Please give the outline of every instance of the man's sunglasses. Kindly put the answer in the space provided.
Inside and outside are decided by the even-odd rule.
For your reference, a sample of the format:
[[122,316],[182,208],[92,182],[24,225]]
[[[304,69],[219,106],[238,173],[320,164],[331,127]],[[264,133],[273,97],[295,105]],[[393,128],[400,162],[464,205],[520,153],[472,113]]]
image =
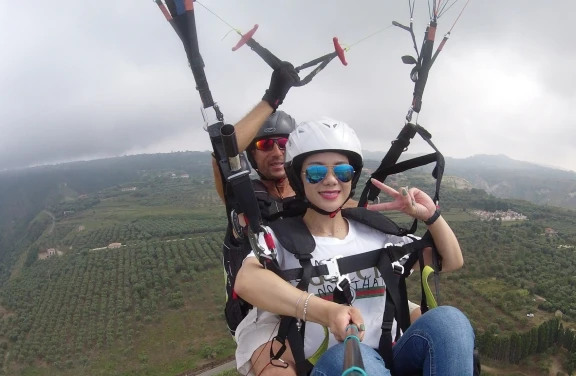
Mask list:
[[273,138],[263,139],[256,141],[255,145],[257,150],[266,151],[270,151],[274,148],[274,144],[277,144],[280,150],[285,150],[287,142],[288,142],[288,138],[284,137],[279,137],[281,138]]
[[346,164],[340,164],[335,166],[315,165],[311,165],[307,167],[304,174],[308,183],[315,184],[319,183],[324,180],[328,173],[329,167],[332,169],[333,173],[339,181],[344,183],[349,182],[353,179],[354,175],[354,169],[352,165]]

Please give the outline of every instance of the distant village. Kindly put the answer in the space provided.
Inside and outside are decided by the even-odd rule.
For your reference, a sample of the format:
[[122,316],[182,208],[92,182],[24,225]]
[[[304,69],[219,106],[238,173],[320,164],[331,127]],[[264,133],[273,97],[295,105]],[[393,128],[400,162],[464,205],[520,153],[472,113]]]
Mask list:
[[527,216],[517,212],[510,210],[506,211],[502,211],[498,210],[494,212],[489,212],[481,210],[475,210],[470,212],[477,216],[482,220],[490,221],[495,219],[503,221],[517,221],[528,220]]
[[63,254],[63,252],[57,249],[53,248],[48,248],[50,249],[41,250],[38,254],[38,258],[41,259],[46,259],[53,256],[62,256]]

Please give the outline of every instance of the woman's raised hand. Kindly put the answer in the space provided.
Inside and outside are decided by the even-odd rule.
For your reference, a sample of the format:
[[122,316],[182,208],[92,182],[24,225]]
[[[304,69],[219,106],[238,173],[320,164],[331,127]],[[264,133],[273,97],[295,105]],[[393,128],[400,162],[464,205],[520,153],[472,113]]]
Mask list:
[[390,202],[368,205],[367,209],[376,211],[383,210],[398,210],[414,218],[425,221],[429,219],[436,211],[436,206],[431,198],[424,192],[417,188],[410,188],[404,187],[400,188],[400,192],[375,179],[371,179],[371,181],[374,185],[394,199],[394,201]]

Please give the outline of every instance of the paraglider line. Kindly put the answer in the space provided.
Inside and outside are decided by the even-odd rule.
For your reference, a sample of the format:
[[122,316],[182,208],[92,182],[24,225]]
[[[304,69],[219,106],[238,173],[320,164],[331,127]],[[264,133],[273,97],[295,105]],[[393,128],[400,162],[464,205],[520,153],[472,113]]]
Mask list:
[[[466,4],[465,5],[462,9],[460,13],[452,26],[449,32],[450,33],[460,18],[464,11],[468,5],[470,1],[471,0],[467,0]],[[456,2],[452,4],[453,6]]]
[[195,2],[200,5],[229,27],[240,35],[242,35],[242,34],[239,29],[238,29],[234,27],[219,16],[214,12],[200,2],[196,0]]
[[[226,25],[233,31],[234,31],[241,36],[243,35],[240,29],[234,27],[213,11],[199,1],[195,0],[195,2],[204,8],[213,15]],[[345,51],[348,51],[351,47],[360,43],[367,39],[371,38],[371,37],[380,33],[391,27],[393,25],[390,25],[373,33],[345,47]],[[413,14],[414,4],[415,0],[412,0],[413,4],[410,4],[410,0],[408,0]],[[226,37],[230,32],[229,30],[222,39],[226,38]]]
[[446,1],[443,5],[439,12],[439,17],[440,17],[454,5],[458,0],[456,0],[452,2],[448,8],[446,8],[448,4],[451,1]]
[[375,32],[355,42],[351,44],[346,47],[346,51],[348,51],[351,47],[360,43],[371,37],[380,33],[393,26],[392,24]]
[[413,1],[411,3],[410,0],[408,0],[409,4],[410,14],[412,18],[413,16],[413,15],[415,7],[415,0],[411,0]]

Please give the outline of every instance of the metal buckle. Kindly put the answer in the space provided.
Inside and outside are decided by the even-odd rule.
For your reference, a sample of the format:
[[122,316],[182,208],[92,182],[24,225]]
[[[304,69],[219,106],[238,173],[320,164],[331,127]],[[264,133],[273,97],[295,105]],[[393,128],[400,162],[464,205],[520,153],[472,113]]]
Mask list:
[[[269,363],[274,366],[277,367],[284,368],[288,368],[289,364],[280,358],[284,353],[287,347],[286,346],[285,341],[284,343],[279,340],[277,336],[272,339],[272,340],[270,348],[270,359]],[[273,349],[275,341],[281,344],[281,347],[275,354]],[[277,361],[281,363],[279,364],[274,364],[273,361]]]
[[[269,249],[267,245],[265,249],[259,242],[258,239],[258,234],[255,234],[251,231],[249,231],[248,239],[251,246],[253,250],[256,254],[259,260],[261,260],[261,258],[265,258],[269,262],[273,262],[275,266],[279,268],[279,265],[277,261],[277,252],[275,248]],[[260,229],[266,234],[270,234],[268,227],[264,226],[260,226]]]
[[337,288],[341,291],[343,291],[342,287],[340,286],[343,281],[346,280],[350,281],[348,274],[341,275],[338,264],[338,260],[344,256],[335,256],[334,258],[323,260],[319,263],[322,265],[326,265],[328,270],[328,274],[324,276],[324,280],[337,284]]
[[398,275],[403,275],[404,273],[404,266],[399,263],[399,261],[395,261],[392,265],[394,273]]
[[205,109],[202,105],[201,107],[201,113],[204,121],[204,125],[203,127],[204,131],[208,132],[208,125],[209,127],[208,117]]
[[239,221],[239,216],[235,209],[233,209],[230,214],[230,218],[232,223],[233,230],[236,232],[237,236],[241,239],[243,239],[245,235],[244,230]]
[[412,115],[413,117],[414,110],[413,106],[410,106],[407,114],[405,118],[409,123],[412,119]]
[[202,106],[201,107],[201,113],[204,121],[204,125],[203,127],[204,131],[208,132],[208,129],[209,125],[214,124],[214,123],[223,121],[223,119],[220,119],[221,115],[220,114],[219,108],[217,103],[215,102],[213,106],[209,107],[213,109],[214,113],[214,119],[210,119],[208,114],[206,110],[207,109]]
[[[403,275],[405,270],[403,265],[398,261],[396,261],[391,264],[393,269],[394,273],[398,275]],[[389,248],[387,247],[395,246],[394,244],[389,242],[390,243],[385,243],[384,248]]]

